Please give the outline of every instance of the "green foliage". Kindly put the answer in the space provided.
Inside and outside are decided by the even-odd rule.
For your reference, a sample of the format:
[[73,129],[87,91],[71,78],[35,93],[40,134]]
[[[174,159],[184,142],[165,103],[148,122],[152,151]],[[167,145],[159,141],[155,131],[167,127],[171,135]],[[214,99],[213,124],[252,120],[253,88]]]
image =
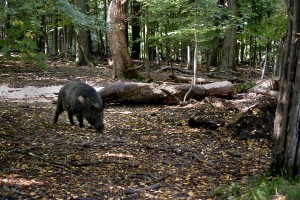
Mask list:
[[[1,8],[6,11],[3,14],[4,20],[0,22],[6,25],[6,37],[2,40],[0,40],[0,51],[6,59],[17,60],[33,60],[39,66],[45,68],[46,66],[43,61],[45,57],[38,53],[38,49],[36,41],[37,37],[42,36],[41,25],[39,17],[43,12],[42,8],[44,8],[44,1],[19,1],[13,0],[9,1],[7,5],[1,4]],[[13,56],[11,54],[12,51],[17,52],[17,55]]]
[[252,180],[245,186],[234,184],[230,186],[222,188],[219,188],[214,191],[214,195],[218,197],[218,199],[226,199],[231,198],[229,199],[248,200],[260,200],[271,199],[275,195],[280,195],[285,196],[287,200],[293,200],[300,199],[300,181],[293,182],[289,181],[282,177],[274,177],[276,178],[271,177],[271,178],[264,176],[259,176]]
[[[264,50],[267,42],[281,40],[285,34],[286,24],[285,6],[283,0],[260,0],[256,1],[248,0],[244,1],[240,0],[236,0],[237,11],[232,11],[226,6],[216,5],[216,1],[206,0],[196,0],[193,4],[186,0],[172,0],[168,1],[158,0],[138,0],[144,7],[148,5],[149,11],[149,26],[154,34],[149,36],[150,47],[163,44],[171,47],[175,49],[188,45],[193,46],[195,42],[194,32],[197,32],[197,41],[201,49],[215,48],[218,44],[217,40],[224,38],[228,31],[227,30],[233,26],[237,27],[238,34],[237,36],[240,41],[244,41],[248,45],[257,45],[257,49]],[[254,37],[255,43],[250,43],[250,37]]]
[[220,28],[216,21],[220,19],[220,15],[223,13],[222,9],[219,9],[213,1],[209,0],[196,1],[194,4],[186,0],[172,0],[168,1],[158,0],[149,1],[145,0],[138,0],[141,4],[149,7],[149,26],[152,27],[152,32],[156,32],[158,34],[153,34],[149,36],[150,46],[153,46],[162,44],[166,44],[173,47],[174,49],[183,47],[181,45],[188,45],[193,46],[195,42],[194,37],[195,31],[199,37],[198,42],[202,49],[206,49],[214,45],[214,40],[219,36]]
[[249,0],[245,1],[239,0],[239,12],[241,16],[238,24],[239,30],[238,36],[239,40],[244,40],[248,43],[250,42],[250,38],[252,38],[252,45],[256,44],[259,50],[264,50],[268,42],[273,41],[277,41],[282,40],[286,32],[286,22],[287,20],[285,8],[284,1],[280,0],[265,0],[251,1]]
[[60,15],[65,19],[66,19],[70,22],[75,26],[80,27],[84,27],[89,29],[94,30],[104,29],[105,22],[100,18],[99,17],[90,15],[90,16],[83,13],[79,10],[77,6],[72,4],[67,0],[58,0],[53,2],[53,4],[57,10],[58,10]]
[[[249,0],[235,0],[238,9],[236,12],[229,10],[227,6],[216,5],[216,1],[208,0],[196,0],[193,2],[186,0],[137,0],[141,5],[142,11],[140,21],[144,22],[144,17],[143,12],[148,6],[149,26],[149,42],[150,46],[167,46],[174,50],[188,45],[192,47],[197,42],[201,50],[217,47],[219,39],[224,38],[227,33],[228,28],[235,26],[238,31],[238,40],[244,42],[247,46],[256,45],[258,50],[264,50],[266,45],[273,41],[281,40],[284,36],[286,29],[286,17],[284,0],[259,0],[255,1]],[[58,27],[61,31],[67,25],[71,25],[75,27],[82,27],[93,31],[98,30],[105,30],[106,23],[101,16],[104,15],[103,1],[88,1],[89,13],[83,14],[71,0],[35,0],[21,1],[17,0],[3,1],[0,0],[0,19],[0,23],[5,29],[5,39],[0,41],[0,53],[4,54],[6,58],[11,59],[10,53],[13,49],[20,53],[20,56],[31,55],[40,51],[37,46],[37,39],[47,37],[45,26],[47,26],[47,31],[52,31],[54,27]],[[43,24],[43,17],[47,17],[47,24]],[[254,38],[254,42],[250,44],[250,38]],[[195,41],[195,32],[197,35],[197,41]],[[8,2],[7,6],[4,2]]]
[[[105,24],[102,19],[96,16],[88,16],[80,12],[78,8],[67,0],[53,0],[49,1],[45,0],[31,0],[27,1],[11,0],[6,3],[4,1],[0,1],[0,10],[5,11],[0,13],[0,24],[5,27],[3,35],[5,35],[4,39],[0,41],[0,52],[4,57],[5,59],[14,60],[32,60],[39,66],[45,68],[46,66],[43,60],[47,57],[41,54],[42,49],[39,49],[37,44],[38,40],[47,36],[45,25],[49,31],[52,31],[54,27],[62,27],[67,24],[71,24],[77,27],[83,27],[91,29],[89,30],[103,29]],[[11,56],[12,51],[17,53],[17,56]],[[43,21],[45,17],[47,20],[47,25]],[[56,21],[52,19],[55,17]]]
[[253,87],[254,85],[255,87],[255,82],[251,81],[247,81],[245,82],[237,83],[235,86],[235,93],[240,93],[245,91]]

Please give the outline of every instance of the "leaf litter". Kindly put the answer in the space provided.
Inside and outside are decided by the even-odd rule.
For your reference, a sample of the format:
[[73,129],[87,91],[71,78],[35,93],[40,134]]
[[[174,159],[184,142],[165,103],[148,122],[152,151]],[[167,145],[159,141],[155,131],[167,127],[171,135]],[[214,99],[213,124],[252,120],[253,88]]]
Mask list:
[[[213,189],[235,183],[245,184],[250,177],[267,170],[270,163],[270,139],[266,137],[253,137],[242,135],[245,132],[254,134],[253,126],[262,135],[261,127],[257,122],[265,115],[254,110],[247,112],[249,119],[245,115],[214,107],[207,103],[201,104],[197,103],[190,106],[125,105],[109,104],[105,112],[105,131],[101,134],[90,128],[86,122],[83,129],[69,124],[66,113],[63,114],[55,126],[52,122],[56,106],[50,103],[34,102],[15,102],[2,100],[0,106],[0,198],[17,199],[155,199],[187,199],[212,198]],[[106,83],[105,77],[109,77],[110,70],[103,68],[83,68],[79,70],[66,65],[60,67],[54,66],[54,61],[47,73],[34,68],[5,68],[0,80],[2,84],[17,84],[23,87],[27,85],[43,86],[48,85],[56,85],[76,77],[84,81],[89,80],[101,86]],[[191,128],[188,124],[189,117],[200,111],[203,118],[211,120],[223,121],[224,125],[211,130],[207,127]],[[12,78],[17,76],[20,71],[24,73],[29,69],[29,78],[24,76],[13,83]],[[271,132],[272,124],[270,124],[262,130]],[[32,74],[39,74],[39,80]],[[267,118],[272,119],[271,113]],[[256,122],[252,119],[256,115]]]

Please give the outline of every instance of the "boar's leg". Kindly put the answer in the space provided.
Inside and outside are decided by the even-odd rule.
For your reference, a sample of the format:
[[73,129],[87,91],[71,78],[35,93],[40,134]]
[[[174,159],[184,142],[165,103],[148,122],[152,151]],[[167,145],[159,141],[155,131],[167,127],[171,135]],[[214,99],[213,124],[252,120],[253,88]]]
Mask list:
[[77,118],[79,123],[80,128],[83,128],[84,127],[83,122],[83,117],[80,113],[78,116],[77,114]]
[[74,114],[72,112],[68,111],[68,115],[70,123],[73,125],[75,124],[73,120],[73,116]]
[[54,120],[54,124],[56,124],[58,120],[58,118],[61,112],[62,113],[64,111],[63,107],[61,105],[57,105],[57,107],[55,113]]

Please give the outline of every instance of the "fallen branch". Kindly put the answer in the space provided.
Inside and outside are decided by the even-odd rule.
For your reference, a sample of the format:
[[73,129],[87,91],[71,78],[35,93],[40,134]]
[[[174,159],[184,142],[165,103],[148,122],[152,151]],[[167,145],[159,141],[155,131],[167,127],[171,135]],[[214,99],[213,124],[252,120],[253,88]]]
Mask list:
[[210,130],[211,133],[218,138],[222,138],[216,131]]
[[79,146],[83,147],[84,148],[90,148],[91,147],[94,142],[95,144],[95,139],[91,139],[93,140],[85,142],[79,144]]
[[[25,150],[15,150],[15,152],[31,156],[32,157],[36,158],[41,161],[42,161],[42,163],[50,165],[55,167],[64,169],[68,168],[67,166],[61,163],[56,162],[52,161],[50,161],[46,159],[31,152],[30,153],[28,149],[31,149],[29,148]],[[34,148],[36,148],[35,146]]]
[[129,195],[141,192],[145,190],[150,190],[159,188],[162,186],[158,183],[156,184],[154,184],[146,187],[140,188],[135,188],[137,189],[133,188],[128,188],[124,190],[124,194],[127,195]]
[[124,162],[114,161],[108,161],[98,160],[98,161],[82,162],[69,162],[70,165],[78,167],[89,166],[104,164],[125,164]]
[[202,159],[196,154],[192,153],[194,154],[191,154],[192,158],[195,159],[196,159],[196,161],[200,162],[207,165],[212,165],[212,163]]
[[[192,81],[193,77],[175,76],[177,75],[169,75],[169,78],[173,80],[178,83],[190,83]],[[202,78],[197,78],[196,82],[197,80],[197,83],[201,84],[200,83],[204,84],[202,83],[209,83],[217,81],[220,81],[218,80],[209,80]]]
[[272,97],[276,97],[277,98],[279,96],[279,92],[278,91],[270,90],[258,89],[257,88],[255,92],[261,94],[267,95]]
[[237,152],[228,151],[225,153],[233,157],[242,157],[242,154],[241,154]]
[[154,180],[151,180],[151,182],[159,182],[164,180],[170,176],[170,174],[166,174],[166,175],[160,177],[156,177],[156,176],[150,173],[136,173],[138,174],[134,174],[129,177],[132,178],[141,178],[145,179],[149,177]]
[[171,70],[175,70],[180,72],[184,74],[188,74],[193,75],[193,71],[187,70],[182,69],[177,67],[171,66],[166,66],[156,71],[156,73],[158,73],[164,71]]
[[194,152],[182,150],[183,149],[170,148],[166,148],[155,146],[146,145],[146,148],[152,149],[156,149],[162,151],[168,152],[175,153],[178,155],[184,155],[184,154],[188,156],[191,156],[192,159],[194,159],[199,162],[209,165],[211,165],[211,163],[206,161],[202,159],[196,154]]

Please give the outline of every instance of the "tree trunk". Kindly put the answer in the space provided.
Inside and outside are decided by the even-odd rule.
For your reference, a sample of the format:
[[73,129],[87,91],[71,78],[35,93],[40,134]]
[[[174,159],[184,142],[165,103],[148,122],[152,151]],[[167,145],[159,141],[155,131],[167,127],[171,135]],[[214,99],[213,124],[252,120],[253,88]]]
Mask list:
[[[236,30],[235,26],[233,24],[229,29],[227,34],[224,40],[223,48],[223,52],[222,63],[220,69],[225,71],[230,70],[236,71],[236,53],[235,53],[237,45]],[[228,7],[232,12],[236,13],[237,8],[236,7],[234,0],[228,0]]]
[[68,55],[72,55],[73,38],[74,34],[74,27],[71,25],[66,25],[64,30],[66,35],[65,38],[66,36],[65,41],[65,50]]
[[195,36],[194,34],[195,39],[195,43],[194,54],[194,60],[193,64],[194,62],[193,69],[193,83],[191,84],[196,85],[197,83],[197,63],[198,55],[197,57],[198,51],[197,37],[196,30],[195,32]]
[[283,66],[283,61],[285,50],[284,46],[283,45],[281,41],[279,45],[278,43],[277,49],[274,67],[273,72],[273,76],[278,76],[278,77],[282,74],[280,74],[282,70],[281,71],[282,64]]
[[190,47],[191,46],[187,45],[187,65],[185,69],[190,69],[191,67],[191,60]]
[[40,30],[42,34],[39,38],[38,44],[39,50],[39,51],[44,53],[45,54],[46,54],[45,49],[45,45],[47,36],[47,32],[46,27],[48,26],[47,22],[47,18],[46,15],[42,15],[41,18],[42,28],[41,26]]
[[289,13],[288,22],[286,48],[286,52],[282,68],[279,96],[277,106],[276,114],[274,122],[274,130],[272,152],[272,161],[271,168],[275,174],[288,173],[286,174],[290,179],[300,175],[300,140],[299,136],[300,108],[300,64],[299,60],[300,56],[300,42],[299,38],[300,28],[300,0],[291,0],[287,2],[288,15]]
[[265,55],[262,68],[261,79],[264,79],[265,78],[265,74],[268,60],[268,46],[267,44],[265,51]]
[[[104,35],[105,35],[104,50],[104,56],[108,56],[108,42],[107,33],[105,30]],[[104,21],[108,20],[107,19],[107,1],[105,0],[103,0],[104,17]]]
[[149,54],[149,48],[148,33],[149,35],[148,28],[148,6],[146,6],[145,11],[145,24],[144,28],[145,36],[144,41],[145,39],[144,45],[145,51],[144,49],[145,55],[145,60],[144,62],[145,66],[146,78],[150,78],[150,71]]
[[[88,39],[88,31],[83,27],[77,27],[76,30],[76,57],[75,64],[78,66],[85,66],[83,65],[93,66],[93,64],[90,60],[90,53]],[[82,13],[86,14],[87,10],[87,0],[75,0],[75,4],[79,9]]]
[[113,69],[113,73],[112,78],[127,78],[129,79],[138,78],[138,73],[133,69],[131,69],[132,64],[127,45],[125,33],[125,12],[127,7],[128,1],[126,0],[112,0],[109,5],[107,17],[108,31],[107,30],[108,42],[112,56],[113,64],[112,62]]
[[140,32],[140,22],[139,18],[140,14],[140,3],[136,0],[134,0],[132,3],[132,13],[134,17],[133,16],[132,23],[132,58],[135,59],[139,59],[140,57],[140,53],[141,49],[140,44],[140,37],[141,39]]
[[54,27],[53,31],[54,29],[52,36],[52,46],[53,50],[52,54],[54,55],[58,55],[58,35],[57,20],[58,22],[57,18],[57,14],[55,13],[53,16],[53,21]]
[[241,40],[240,49],[239,47],[240,55],[240,63],[244,64],[244,63],[245,59],[244,61],[245,57],[245,47],[246,49],[245,41],[243,40]]

